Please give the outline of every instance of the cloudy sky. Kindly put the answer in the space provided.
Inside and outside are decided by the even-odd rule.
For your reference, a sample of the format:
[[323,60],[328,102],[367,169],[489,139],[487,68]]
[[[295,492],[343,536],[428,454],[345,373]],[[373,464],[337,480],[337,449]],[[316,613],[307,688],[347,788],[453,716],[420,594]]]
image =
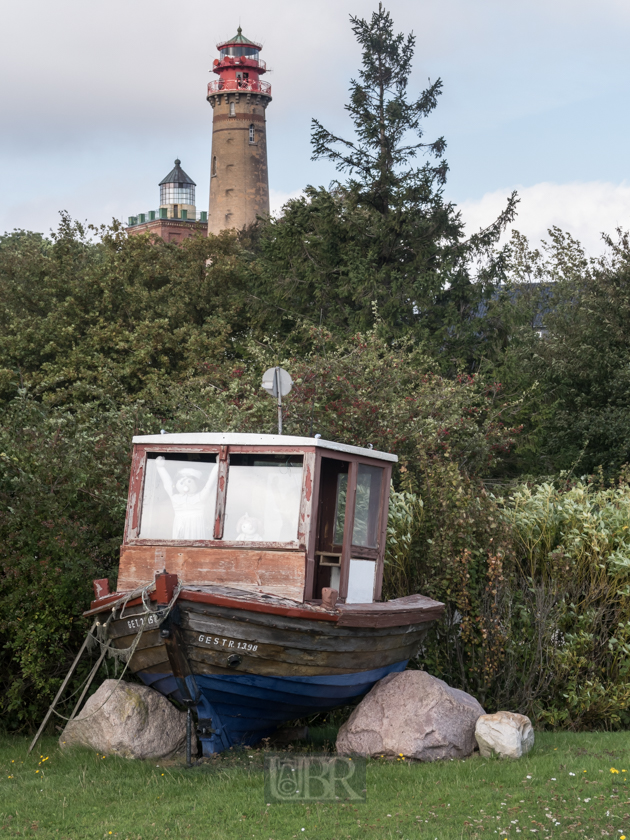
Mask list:
[[[233,36],[240,21],[246,36],[262,42],[274,99],[267,110],[270,184],[274,208],[309,183],[328,185],[336,174],[328,164],[310,161],[310,119],[315,116],[334,131],[348,130],[343,105],[360,57],[347,20],[350,14],[368,17],[378,0],[268,0],[259,4],[151,0],[0,0],[3,16],[0,37],[0,163],[1,171],[0,232],[18,227],[45,232],[56,226],[60,209],[97,225],[155,208],[159,203],[158,183],[178,156],[197,185],[197,209],[205,209],[208,195],[212,110],[204,96],[217,41]],[[600,249],[600,232],[630,226],[630,176],[629,172],[630,2],[617,0],[387,0],[398,30],[415,32],[417,48],[411,92],[440,76],[445,86],[440,105],[425,125],[427,139],[445,136],[450,172],[446,195],[460,206],[471,229],[488,224],[513,188],[523,197],[517,227],[537,240],[552,223],[571,231],[594,253]]]

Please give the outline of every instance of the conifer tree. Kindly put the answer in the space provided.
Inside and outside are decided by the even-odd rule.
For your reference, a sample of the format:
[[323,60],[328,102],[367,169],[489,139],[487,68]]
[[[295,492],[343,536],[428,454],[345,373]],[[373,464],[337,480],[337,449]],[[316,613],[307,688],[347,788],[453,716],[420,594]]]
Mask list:
[[[435,110],[443,85],[439,78],[417,96],[408,94],[415,44],[415,35],[396,34],[390,13],[380,4],[369,20],[350,17],[352,29],[362,49],[362,65],[357,78],[351,81],[348,110],[354,126],[354,136],[348,140],[312,120],[313,159],[330,159],[348,180],[333,183],[329,189],[307,187],[305,195],[286,204],[282,218],[271,221],[261,235],[261,296],[283,313],[272,327],[279,328],[282,318],[304,317],[338,331],[371,328],[376,312],[383,328],[389,335],[434,336],[439,347],[453,334],[458,361],[466,361],[477,332],[469,327],[481,298],[492,285],[498,271],[491,252],[505,226],[515,216],[516,194],[511,195],[504,213],[485,230],[467,239],[458,209],[445,199],[443,191],[448,168],[444,155],[446,143],[443,137],[425,143],[423,121]],[[477,283],[471,267],[479,259],[483,265],[482,283]]]
[[[422,143],[423,131],[421,121],[435,109],[443,85],[439,78],[411,102],[408,97],[407,90],[415,47],[415,35],[395,34],[390,14],[380,5],[369,22],[355,17],[350,18],[352,29],[362,49],[362,67],[359,71],[359,80],[351,80],[350,103],[346,106],[355,128],[356,138],[352,140],[342,138],[325,129],[317,119],[312,120],[313,159],[328,158],[335,163],[339,171],[348,173],[352,176],[351,185],[359,190],[361,199],[386,216],[400,201],[427,198],[427,188],[445,184],[448,167],[442,156],[447,146],[443,136],[430,143]],[[437,165],[426,164],[419,169],[403,168],[422,151],[438,158]]]

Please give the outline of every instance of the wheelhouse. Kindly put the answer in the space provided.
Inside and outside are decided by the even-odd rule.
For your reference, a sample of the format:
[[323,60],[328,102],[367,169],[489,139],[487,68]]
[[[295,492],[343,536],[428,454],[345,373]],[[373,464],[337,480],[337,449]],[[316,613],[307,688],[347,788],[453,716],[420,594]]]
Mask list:
[[392,464],[398,460],[395,455],[314,438],[269,435],[205,434],[167,434],[135,437],[128,504],[117,591],[129,591],[148,583],[162,570],[175,573],[186,587],[225,586],[314,603],[321,602],[323,588],[336,589],[341,603],[369,603],[380,600]]

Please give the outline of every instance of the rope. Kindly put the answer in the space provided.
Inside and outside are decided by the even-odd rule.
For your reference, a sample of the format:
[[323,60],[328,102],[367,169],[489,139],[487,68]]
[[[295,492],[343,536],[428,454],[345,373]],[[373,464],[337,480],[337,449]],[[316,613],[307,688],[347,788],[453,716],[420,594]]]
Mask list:
[[[93,647],[97,644],[106,649],[109,657],[113,657],[116,661],[121,660],[125,661],[125,666],[115,685],[107,697],[99,707],[83,717],[80,713],[74,718],[68,718],[53,709],[53,713],[65,721],[78,720],[84,721],[90,718],[103,708],[117,689],[124,676],[139,643],[147,623],[143,620],[133,643],[127,648],[111,648],[111,640],[106,639],[107,628],[114,617],[116,609],[120,602],[118,601],[113,604],[111,613],[106,622],[96,627],[97,635],[93,636],[92,631],[88,634],[94,640],[90,643]],[[184,585],[180,582],[175,589],[170,602],[162,610],[159,620],[158,627],[163,623],[170,613]],[[159,606],[151,610],[150,602],[146,597],[149,589],[154,584],[150,584],[142,588],[140,595],[144,609],[139,615],[143,617],[149,614],[155,614],[160,612]],[[124,610],[129,600],[138,596],[137,590],[124,597],[119,619],[123,617]],[[78,688],[70,697],[77,693]],[[86,679],[80,688],[86,683]]]

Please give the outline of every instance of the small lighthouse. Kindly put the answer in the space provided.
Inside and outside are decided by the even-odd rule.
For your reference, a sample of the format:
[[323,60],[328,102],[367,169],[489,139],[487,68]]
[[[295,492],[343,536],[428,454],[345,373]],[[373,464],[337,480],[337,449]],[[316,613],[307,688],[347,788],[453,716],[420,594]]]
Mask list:
[[208,232],[216,234],[225,229],[240,229],[254,222],[257,216],[269,214],[269,198],[265,111],[271,99],[271,85],[260,78],[266,71],[266,64],[258,56],[263,46],[244,37],[239,26],[236,37],[218,44],[219,58],[214,60],[213,71],[220,77],[208,84],[207,98],[213,109],[213,124]]
[[175,166],[159,184],[160,192],[160,204],[159,209],[129,217],[127,231],[128,235],[138,235],[147,232],[160,237],[168,242],[180,243],[185,239],[202,234],[207,236],[207,211],[202,211],[197,219],[195,203],[195,183],[181,167],[181,160],[175,159]]

